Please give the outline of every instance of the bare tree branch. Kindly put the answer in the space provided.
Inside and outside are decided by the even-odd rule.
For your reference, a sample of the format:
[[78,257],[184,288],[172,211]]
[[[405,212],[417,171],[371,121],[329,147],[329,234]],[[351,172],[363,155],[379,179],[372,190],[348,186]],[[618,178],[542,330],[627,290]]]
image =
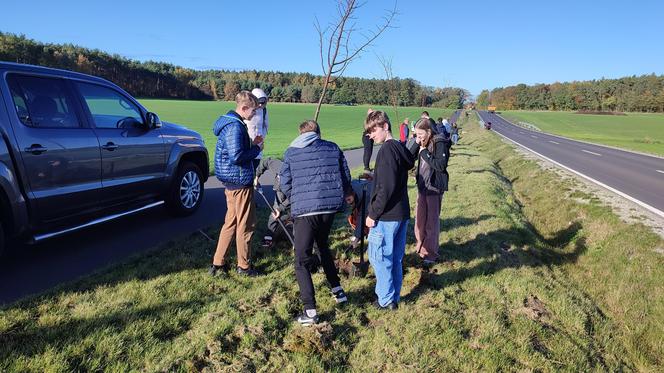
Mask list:
[[[318,33],[321,64],[325,78],[322,91],[319,99],[314,118],[317,121],[321,106],[330,84],[336,82],[337,78],[343,74],[350,63],[355,59],[381,35],[388,29],[394,27],[393,23],[398,13],[396,0],[392,9],[386,11],[385,15],[381,17],[381,21],[374,30],[365,36],[357,26],[357,11],[368,3],[365,1],[360,3],[355,0],[336,0],[337,18],[331,22],[324,30],[316,17],[314,25]],[[359,32],[365,40],[356,47],[352,46],[353,37]],[[326,39],[327,54],[324,53],[324,43]]]

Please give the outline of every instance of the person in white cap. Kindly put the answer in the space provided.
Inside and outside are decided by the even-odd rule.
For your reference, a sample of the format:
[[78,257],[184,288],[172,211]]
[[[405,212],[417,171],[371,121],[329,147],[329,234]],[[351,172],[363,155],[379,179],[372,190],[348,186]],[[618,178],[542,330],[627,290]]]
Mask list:
[[[268,100],[266,93],[260,88],[254,88],[251,92],[257,99],[259,105],[256,110],[256,114],[249,120],[245,120],[250,138],[253,140],[256,136],[262,136],[264,140],[267,135],[269,126],[267,107],[266,107]],[[254,170],[258,167],[263,154],[262,150],[254,160]]]

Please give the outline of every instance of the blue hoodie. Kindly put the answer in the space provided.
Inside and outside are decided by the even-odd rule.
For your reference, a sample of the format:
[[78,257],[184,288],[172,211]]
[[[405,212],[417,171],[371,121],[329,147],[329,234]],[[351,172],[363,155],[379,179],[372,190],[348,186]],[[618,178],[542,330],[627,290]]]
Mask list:
[[254,169],[252,161],[260,153],[260,149],[257,145],[253,145],[248,134],[246,125],[242,120],[239,114],[231,110],[225,115],[218,118],[213,127],[213,132],[218,138],[215,151],[215,173],[217,178],[224,183],[227,189],[237,189],[252,186],[254,177]]
[[297,137],[290,145],[284,155],[284,159],[280,173],[280,184],[282,191],[291,201],[291,210],[293,216],[313,215],[327,213],[333,213],[341,209],[344,203],[344,196],[352,192],[350,173],[343,153],[335,143],[323,140],[314,132],[307,132]]

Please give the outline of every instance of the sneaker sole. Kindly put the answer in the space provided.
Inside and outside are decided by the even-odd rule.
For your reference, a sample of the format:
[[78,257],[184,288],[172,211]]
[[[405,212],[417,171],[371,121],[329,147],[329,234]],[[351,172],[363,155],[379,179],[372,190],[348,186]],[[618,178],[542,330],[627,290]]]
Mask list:
[[348,301],[347,297],[339,298],[334,297],[336,301],[337,304],[342,303],[344,303]]

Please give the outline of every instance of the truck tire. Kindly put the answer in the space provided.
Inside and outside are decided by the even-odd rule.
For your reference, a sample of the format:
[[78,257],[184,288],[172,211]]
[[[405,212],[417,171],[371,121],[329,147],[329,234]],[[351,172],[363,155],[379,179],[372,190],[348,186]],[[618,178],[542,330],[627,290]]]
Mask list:
[[170,189],[167,193],[165,200],[166,207],[174,216],[187,216],[193,214],[201,205],[204,194],[204,184],[201,170],[197,165],[191,162],[185,161],[180,164]]

